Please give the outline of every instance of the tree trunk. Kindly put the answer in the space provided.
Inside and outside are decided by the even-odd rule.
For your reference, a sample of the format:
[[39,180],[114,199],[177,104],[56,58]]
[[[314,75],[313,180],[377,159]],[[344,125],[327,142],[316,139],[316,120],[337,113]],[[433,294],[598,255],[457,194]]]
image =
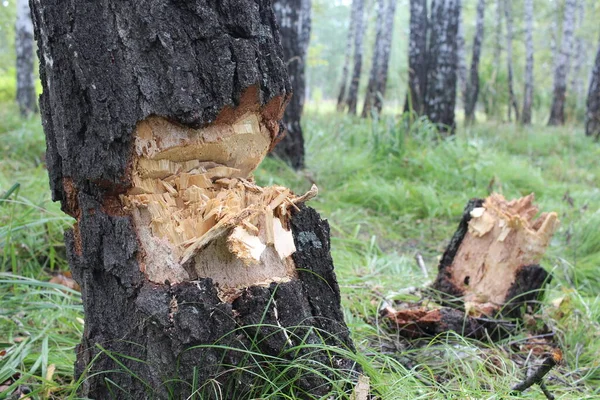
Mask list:
[[15,35],[16,41],[15,45],[16,55],[17,90],[16,99],[22,116],[27,116],[38,111],[37,101],[35,89],[34,66],[34,36],[30,10],[28,0],[17,0],[17,18],[15,28]]
[[278,139],[280,121],[291,92],[271,1],[251,1],[195,3],[155,1],[56,2],[49,0],[32,1],[43,91],[40,102],[47,143],[47,164],[53,198],[78,221],[65,235],[70,266],[82,292],[86,326],[77,352],[76,379],[81,379],[80,397],[99,399],[118,398],[258,398],[274,384],[282,387],[282,397],[297,392],[320,397],[330,392],[335,370],[347,376],[352,366],[343,358],[309,344],[353,347],[340,308],[340,298],[329,250],[329,227],[314,211],[301,205],[314,191],[298,198],[282,187],[259,188],[252,181],[251,174]]
[[396,5],[396,1],[390,0],[386,6],[385,0],[378,0],[377,5],[378,9],[376,23],[376,35],[374,47],[373,59],[362,113],[361,117],[365,118],[370,115],[379,115],[382,110],[386,86],[393,34],[394,21]]
[[595,137],[596,141],[600,139],[600,44],[599,44],[595,60],[595,63],[592,74],[588,94],[587,103],[586,126],[586,135]]
[[511,110],[514,109],[515,113],[515,119],[519,121],[519,109],[514,91],[514,86],[513,81],[514,79],[512,55],[513,29],[512,0],[504,0],[505,11],[507,32],[506,31],[507,50],[506,48],[507,58],[508,84],[509,96],[508,119],[510,122],[512,119],[512,115]]
[[348,112],[351,114],[356,115],[357,111],[358,93],[359,86],[362,67],[363,48],[363,44],[366,27],[365,12],[364,10],[365,0],[357,0],[357,6],[354,24],[355,24],[354,53],[354,63],[352,76],[349,88],[347,100]]
[[495,28],[493,52],[493,72],[490,81],[491,81],[487,86],[485,105],[485,110],[488,118],[498,116],[498,78],[501,65],[502,43],[503,36],[502,33],[502,20],[503,22],[502,0],[495,0],[495,16],[494,23]]
[[485,12],[485,0],[478,0],[477,9],[476,30],[473,45],[473,53],[468,84],[466,89],[465,102],[465,118],[468,123],[473,122],[479,91],[479,64],[481,53],[481,49],[484,36]]
[[585,0],[577,0],[577,17],[575,31],[578,32],[575,36],[575,41],[574,52],[575,56],[573,60],[573,69],[571,75],[571,89],[574,99],[573,105],[579,110],[582,105],[582,99],[584,98],[583,89],[583,78],[582,69],[585,62],[587,54],[584,36],[579,32],[582,28],[585,15]]
[[424,114],[424,102],[426,90],[427,72],[427,43],[428,21],[427,0],[410,0],[410,26],[409,49],[409,87],[404,109],[405,112],[413,111],[418,115]]
[[286,130],[286,136],[275,146],[274,153],[295,169],[300,169],[304,167],[304,155],[305,155],[303,134],[301,124],[301,120],[305,99],[305,91],[306,81],[305,76],[307,52],[310,38],[311,16],[311,0],[274,0],[273,5],[277,20],[279,24],[284,57],[293,92],[292,97],[285,111],[283,120]]
[[524,11],[526,27],[525,28],[525,34],[526,60],[524,94],[522,117],[522,124],[527,125],[531,125],[534,81],[534,77],[533,73],[534,67],[533,27],[533,12],[534,14],[533,0],[525,0],[525,4]]
[[565,5],[562,40],[559,53],[558,51],[555,64],[553,98],[550,117],[548,125],[553,126],[563,125],[565,121],[564,112],[566,96],[566,81],[568,73],[569,57],[570,59],[574,32],[576,0],[566,0]]
[[467,90],[468,81],[469,77],[469,73],[466,62],[466,48],[464,28],[464,23],[461,11],[461,15],[459,18],[459,23],[457,39],[457,59],[458,65],[457,69],[458,87],[458,93],[460,101],[465,109],[466,108]]
[[352,56],[353,44],[355,37],[355,26],[357,9],[360,0],[353,0],[352,2],[346,47],[346,51],[342,73],[341,83],[337,101],[337,108],[338,112],[342,112],[346,104],[346,89],[348,82],[348,76],[350,60]]
[[434,0],[432,4],[430,45],[428,55],[427,89],[425,99],[425,112],[429,119],[438,126],[441,132],[453,134],[455,129],[455,112],[457,69],[457,38],[461,4],[461,0]]

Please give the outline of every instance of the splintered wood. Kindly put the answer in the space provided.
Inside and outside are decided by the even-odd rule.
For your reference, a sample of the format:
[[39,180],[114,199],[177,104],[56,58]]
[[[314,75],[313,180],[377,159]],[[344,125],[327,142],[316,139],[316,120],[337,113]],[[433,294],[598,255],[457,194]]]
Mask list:
[[[518,280],[519,272],[525,267],[538,265],[559,225],[557,213],[543,213],[536,219],[539,209],[533,205],[534,194],[507,202],[502,195],[493,194],[485,200],[482,207],[474,208],[470,213],[471,218],[468,224],[468,230],[449,268],[451,282],[463,295],[466,309],[474,315],[491,314],[497,311],[510,300],[509,295],[521,295],[525,293],[513,293],[515,284],[523,285]],[[532,287],[534,291],[540,288]]]
[[[242,136],[261,137],[266,134],[251,115],[245,115],[237,125],[224,127],[221,139],[210,142],[211,135],[217,137],[214,126],[208,132],[204,131],[181,134],[181,140],[176,140],[179,127],[170,127],[166,121],[154,120],[143,122],[136,143],[138,155],[133,164],[132,187],[121,199],[126,210],[131,212],[146,256],[142,263],[146,275],[151,281],[176,283],[201,277],[210,277],[224,289],[288,280],[295,276],[295,270],[291,256],[296,250],[289,225],[290,209],[316,195],[316,185],[304,196],[297,197],[289,189],[280,186],[260,187],[253,182],[250,173],[260,162],[269,148],[260,144],[267,139],[258,140],[260,148],[244,148],[247,153],[244,157],[231,153],[240,150],[226,150],[229,145],[249,142]],[[162,137],[168,137],[174,147],[167,147]]]
[[438,301],[415,304],[400,303],[383,309],[382,313],[403,336],[413,337],[435,335],[448,330],[454,330],[463,335],[473,337],[502,337],[511,324],[506,325],[505,317],[520,318],[525,305],[533,305],[550,276],[539,264],[559,224],[556,212],[542,213],[537,217],[539,210],[533,204],[534,194],[516,200],[508,201],[500,194],[493,194],[485,200],[472,199],[466,209],[463,218],[440,263],[438,274],[433,286]]

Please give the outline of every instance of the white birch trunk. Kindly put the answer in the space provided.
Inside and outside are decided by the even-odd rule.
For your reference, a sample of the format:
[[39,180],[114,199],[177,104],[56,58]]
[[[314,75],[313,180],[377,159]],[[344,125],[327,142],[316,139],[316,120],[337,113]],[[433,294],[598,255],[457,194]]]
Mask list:
[[522,122],[525,126],[531,124],[534,81],[534,77],[533,73],[534,67],[533,27],[533,12],[534,14],[533,0],[525,0],[524,8],[525,24],[526,67],[525,70],[524,98],[523,103]]
[[17,0],[17,18],[15,26],[15,38],[17,85],[17,91],[16,98],[21,114],[25,116],[37,112],[38,108],[35,90],[34,65],[34,40],[33,27],[28,0]]

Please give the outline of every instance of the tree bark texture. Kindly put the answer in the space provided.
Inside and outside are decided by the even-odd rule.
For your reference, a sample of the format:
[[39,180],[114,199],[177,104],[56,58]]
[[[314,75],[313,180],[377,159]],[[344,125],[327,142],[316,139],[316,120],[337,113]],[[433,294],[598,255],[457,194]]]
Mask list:
[[586,125],[586,135],[591,136],[598,140],[600,139],[600,44],[599,44],[595,60],[595,63],[592,74],[589,88],[587,102]]
[[20,110],[21,115],[26,116],[38,111],[37,99],[35,89],[34,66],[34,35],[30,9],[28,0],[17,0],[17,18],[15,26],[15,38],[17,85],[16,99]]
[[425,113],[431,121],[437,125],[441,132],[453,134],[455,127],[455,115],[457,68],[457,37],[461,6],[461,0],[434,0],[432,4],[430,41],[428,57],[427,88],[425,98]]
[[295,169],[300,169],[304,167],[304,158],[305,154],[303,134],[301,123],[301,118],[305,101],[306,83],[305,75],[307,54],[310,37],[311,23],[311,0],[274,0],[273,5],[280,29],[284,58],[291,83],[293,94],[284,114],[283,120],[287,133],[275,148],[274,153],[285,161]]
[[342,112],[346,104],[346,91],[348,83],[348,77],[350,61],[353,54],[353,45],[355,38],[355,25],[357,8],[360,0],[354,0],[352,1],[346,48],[346,50],[343,67],[340,88],[337,100],[337,108],[338,112]]
[[481,51],[484,35],[485,13],[485,0],[478,0],[477,6],[476,29],[473,44],[473,51],[469,77],[465,95],[465,118],[467,122],[472,122],[474,119],[475,110],[479,93],[479,63],[481,55]]
[[386,86],[391,49],[395,12],[397,2],[393,0],[389,0],[387,4],[385,0],[378,0],[377,5],[378,9],[376,21],[376,34],[373,58],[362,114],[363,118],[372,115],[379,115],[382,110]]
[[[140,181],[142,174],[160,174],[172,166],[178,178],[205,178],[205,174],[191,175],[193,171],[211,167],[217,157],[228,165],[211,169],[216,175],[210,185],[229,185],[230,179],[218,179],[225,172],[241,174],[246,177],[279,138],[280,120],[291,93],[273,9],[269,0],[206,3],[157,0],[90,2],[57,2],[49,0],[33,0],[32,8],[43,89],[40,104],[47,143],[47,162],[53,199],[61,202],[63,210],[78,220],[65,235],[69,263],[82,291],[85,319],[83,338],[77,350],[76,377],[81,379],[80,396],[97,399],[120,398],[146,399],[187,398],[193,394],[200,398],[260,398],[261,374],[275,363],[296,362],[329,366],[322,377],[290,368],[293,390],[321,397],[330,391],[326,376],[353,368],[347,361],[324,350],[296,348],[301,343],[321,343],[353,349],[340,307],[340,298],[329,250],[329,227],[313,210],[300,205],[283,229],[291,233],[296,250],[289,256],[294,266],[288,279],[270,279],[236,288],[232,293],[225,292],[227,282],[201,272],[200,267],[234,267],[233,253],[214,253],[208,258],[210,247],[190,247],[195,256],[188,261],[173,261],[169,239],[150,236],[135,216],[148,211],[127,206],[125,199],[153,197],[174,201],[166,210],[184,206],[182,199],[168,196],[178,190],[159,178]],[[159,195],[146,192],[148,182],[165,184]],[[264,141],[264,155],[243,159]],[[192,163],[198,168],[181,174],[180,167]],[[248,190],[261,191],[246,180]],[[261,268],[240,266],[242,272]],[[218,147],[231,142],[239,147]],[[148,208],[161,206],[149,201]]]
[[573,63],[570,86],[574,99],[573,105],[579,110],[582,105],[584,96],[583,89],[583,77],[582,70],[585,63],[587,54],[586,43],[584,36],[580,32],[583,25],[585,14],[585,0],[577,0],[577,11],[575,31],[575,41]]
[[356,115],[357,111],[358,93],[362,69],[363,53],[363,45],[366,28],[365,7],[365,0],[357,0],[357,5],[354,23],[355,26],[353,70],[349,87],[346,101],[348,108],[348,112],[351,114]]
[[510,122],[512,119],[512,110],[514,109],[516,121],[519,121],[519,109],[514,91],[514,78],[512,54],[513,52],[513,23],[512,0],[504,0],[507,33],[506,31],[506,38],[507,46],[506,51],[507,57],[508,86],[509,96],[508,119]]
[[463,106],[466,107],[466,101],[468,80],[469,72],[467,67],[466,54],[466,46],[463,16],[462,18],[462,11],[459,19],[459,23],[457,39],[457,59],[458,65],[457,69],[458,89],[458,95]]
[[563,24],[563,31],[560,49],[557,53],[557,58],[555,62],[554,81],[553,98],[548,125],[553,126],[563,125],[565,121],[565,117],[564,113],[566,97],[567,80],[569,61],[571,54],[573,44],[576,4],[576,0],[565,0],[565,6]]
[[534,82],[534,77],[533,73],[534,67],[534,57],[533,34],[533,15],[534,11],[533,0],[525,0],[524,6],[525,26],[526,67],[525,72],[524,97],[523,102],[522,117],[521,121],[523,125],[531,125]]
[[408,92],[405,104],[404,111],[413,111],[418,115],[424,114],[424,102],[426,90],[427,78],[427,61],[428,15],[427,0],[410,0],[410,25],[409,48],[409,83]]

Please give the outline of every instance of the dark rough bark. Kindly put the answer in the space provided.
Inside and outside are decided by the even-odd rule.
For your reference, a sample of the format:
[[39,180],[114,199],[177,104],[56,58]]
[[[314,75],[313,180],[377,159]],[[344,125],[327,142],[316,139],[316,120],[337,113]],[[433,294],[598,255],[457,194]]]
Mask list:
[[526,62],[524,95],[522,117],[522,124],[527,125],[531,124],[532,112],[534,81],[534,77],[533,73],[534,67],[533,27],[533,12],[534,14],[533,0],[525,0],[525,5],[524,12],[526,25],[525,30]]
[[383,100],[386,88],[393,32],[395,12],[397,1],[390,0],[386,6],[385,0],[379,0],[377,4],[378,8],[376,23],[376,32],[375,47],[368,85],[366,92],[362,115],[363,119],[372,114],[378,115],[382,112]]
[[404,111],[413,111],[418,115],[424,114],[424,101],[426,89],[427,77],[427,43],[428,21],[427,0],[410,0],[410,25],[409,48],[409,83],[408,92],[405,104]]
[[[162,116],[174,125],[197,128],[229,121],[236,110],[256,112],[273,144],[278,140],[280,117],[291,92],[271,2],[267,0],[205,3],[152,0],[132,2],[57,2],[49,0],[33,0],[32,7],[43,88],[40,105],[47,142],[47,163],[53,197],[78,223],[65,234],[69,260],[75,278],[81,286],[86,322],[76,364],[76,375],[83,377],[80,395],[97,399],[120,398],[187,398],[196,388],[200,399],[217,397],[213,384],[220,385],[227,399],[260,397],[260,380],[250,372],[260,373],[256,363],[266,364],[273,355],[288,360],[333,366],[341,371],[354,368],[348,362],[320,351],[290,350],[300,342],[333,344],[353,348],[340,309],[340,298],[329,250],[329,227],[312,209],[304,208],[292,217],[291,226],[297,251],[293,254],[298,276],[285,283],[247,287],[236,300],[228,303],[218,297],[217,285],[209,278],[177,283],[152,283],[142,270],[145,250],[128,209],[123,207],[120,196],[130,188],[135,125],[149,116]],[[297,388],[320,397],[330,390],[321,377],[309,374],[292,377]],[[261,329],[246,326],[261,322],[268,325]],[[230,367],[248,365],[247,373]],[[247,349],[263,355],[249,358]]]
[[34,66],[34,36],[28,0],[17,0],[17,20],[15,26],[15,32],[16,44],[15,42],[16,57],[17,89],[16,98],[20,111],[21,115],[25,116],[38,112],[37,97],[35,91]]
[[596,56],[588,93],[587,103],[586,126],[586,135],[595,137],[598,141],[600,138],[600,45],[599,45]]
[[455,111],[457,76],[457,37],[461,6],[461,0],[433,0],[430,25],[431,29],[428,56],[427,87],[425,97],[425,113],[431,121],[437,125],[441,132],[453,135],[455,128]]
[[576,0],[566,0],[564,14],[562,39],[560,49],[556,54],[554,81],[553,98],[548,125],[552,126],[563,125],[565,121],[564,111],[565,107],[568,68],[572,50],[574,32]]
[[357,4],[355,24],[354,51],[354,62],[352,75],[348,91],[348,95],[346,101],[348,108],[348,112],[351,114],[356,115],[357,111],[358,93],[360,78],[362,70],[363,48],[364,35],[366,30],[365,7],[365,0],[357,0]]
[[513,25],[512,0],[505,0],[504,2],[507,32],[506,33],[507,48],[506,49],[507,56],[508,86],[509,96],[508,119],[510,122],[512,119],[512,110],[514,109],[516,121],[519,121],[519,109],[514,91],[514,83],[513,85],[514,78],[512,54],[513,52],[512,44],[513,40]]
[[293,94],[284,114],[284,123],[287,131],[285,136],[275,148],[274,153],[296,169],[304,168],[304,142],[301,124],[301,118],[305,101],[306,83],[305,75],[307,54],[310,37],[311,21],[311,0],[274,0],[273,5],[279,24],[284,56],[292,87]]
[[474,118],[475,110],[479,93],[479,64],[481,53],[481,49],[484,36],[485,0],[478,0],[477,9],[476,30],[473,45],[473,52],[468,84],[467,85],[465,99],[465,118],[467,122],[472,122]]
[[350,60],[352,56],[353,45],[355,36],[355,31],[356,11],[360,0],[353,0],[352,3],[349,24],[345,56],[339,93],[337,100],[337,111],[342,112],[346,104],[346,90],[348,82],[348,77]]

